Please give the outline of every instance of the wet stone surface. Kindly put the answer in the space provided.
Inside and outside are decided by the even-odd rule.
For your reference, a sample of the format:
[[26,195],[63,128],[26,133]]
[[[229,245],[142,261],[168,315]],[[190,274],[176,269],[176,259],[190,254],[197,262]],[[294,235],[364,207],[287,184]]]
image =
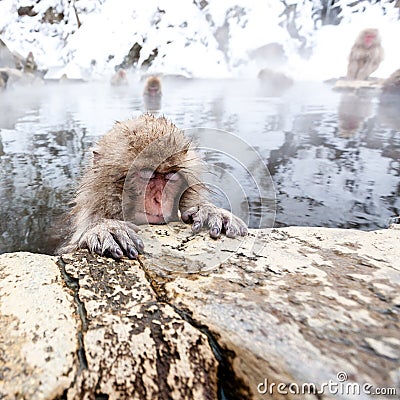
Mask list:
[[63,255],[65,273],[78,283],[77,294],[84,310],[82,314],[85,328],[82,333],[83,341],[84,364],[75,384],[68,392],[68,399],[82,398],[91,394],[113,398],[148,399],[190,399],[194,398],[207,399],[216,398],[216,362],[206,336],[185,321],[167,304],[159,302],[138,262],[126,261],[117,262],[85,253],[81,253],[70,257]]
[[[394,399],[400,392],[400,321],[400,267],[399,230],[391,229],[370,232],[321,228],[282,228],[270,230],[252,230],[247,238],[211,240],[206,232],[193,236],[188,226],[172,225],[141,227],[146,252],[136,261],[118,261],[91,255],[84,251],[58,258],[24,253],[13,253],[0,255],[0,311],[1,339],[7,351],[0,354],[0,397],[35,399],[229,399],[310,399],[349,398],[372,399],[375,389],[388,389],[379,399]],[[305,382],[314,384],[314,393],[289,393],[288,388],[301,387]],[[325,388],[323,392],[315,393],[331,380],[337,387],[336,393]],[[356,397],[341,391],[360,390]]]

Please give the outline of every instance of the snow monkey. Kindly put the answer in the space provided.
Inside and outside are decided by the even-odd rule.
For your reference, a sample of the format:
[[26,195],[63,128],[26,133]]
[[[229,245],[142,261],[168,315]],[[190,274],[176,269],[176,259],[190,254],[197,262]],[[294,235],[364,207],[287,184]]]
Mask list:
[[388,78],[384,80],[382,87],[382,94],[385,95],[393,94],[394,95],[400,95],[400,69],[398,69],[392,73]]
[[29,52],[26,58],[24,66],[24,72],[36,73],[38,66],[37,68],[37,63],[36,63],[32,52]]
[[247,235],[247,226],[243,221],[226,210],[220,208],[204,200],[207,188],[199,179],[201,167],[200,159],[192,147],[190,141],[181,130],[163,116],[157,117],[150,114],[144,114],[137,118],[115,123],[113,128],[104,135],[93,149],[92,159],[83,176],[75,200],[75,205],[70,213],[71,223],[69,240],[59,253],[63,253],[87,247],[91,252],[115,258],[128,257],[134,260],[144,247],[135,224],[164,224],[170,221],[179,220],[179,212],[184,223],[192,223],[192,232],[197,233],[206,225],[209,229],[209,233],[212,238],[218,238],[222,232],[228,237],[243,236]]
[[384,57],[384,52],[381,43],[378,29],[369,28],[360,32],[350,52],[347,74],[347,79],[358,80],[366,80],[373,72],[377,70]]
[[159,78],[155,76],[150,76],[146,81],[143,94],[145,110],[148,112],[155,112],[161,110],[161,98],[162,94],[161,87],[161,82]]
[[128,77],[127,79],[127,74],[125,69],[119,68],[112,77],[110,83],[114,86],[125,86],[129,84]]
[[147,80],[145,84],[143,95],[146,96],[160,96],[162,95],[161,86],[161,82],[159,78],[155,76],[150,76]]

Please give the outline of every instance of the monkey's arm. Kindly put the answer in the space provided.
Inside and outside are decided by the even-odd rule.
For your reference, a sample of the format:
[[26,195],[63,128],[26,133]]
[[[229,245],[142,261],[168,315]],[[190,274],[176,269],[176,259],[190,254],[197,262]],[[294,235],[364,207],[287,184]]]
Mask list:
[[192,223],[192,231],[195,233],[199,232],[204,226],[208,226],[209,230],[210,236],[214,238],[218,238],[222,232],[226,234],[227,237],[245,236],[248,232],[247,226],[242,220],[226,210],[218,207],[210,203],[207,202],[199,206],[192,207],[182,213],[181,219],[186,223]]
[[367,77],[364,79],[366,79],[374,72],[378,69],[384,57],[383,55],[383,51],[379,46],[372,51],[368,60],[360,69],[360,73]]

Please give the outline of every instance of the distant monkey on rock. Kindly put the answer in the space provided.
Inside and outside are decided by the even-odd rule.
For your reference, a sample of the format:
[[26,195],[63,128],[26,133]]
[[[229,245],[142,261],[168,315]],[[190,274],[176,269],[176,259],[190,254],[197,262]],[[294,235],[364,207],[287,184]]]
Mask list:
[[391,94],[394,95],[399,95],[400,97],[400,69],[398,69],[392,73],[387,79],[385,79],[382,85],[382,94],[385,95]]
[[382,47],[378,29],[369,28],[360,32],[350,52],[347,73],[347,78],[353,80],[366,80],[373,72],[377,70],[384,57],[384,52]]
[[137,118],[118,123],[102,137],[93,150],[92,161],[82,178],[71,214],[70,236],[68,243],[59,251],[63,253],[84,248],[100,255],[110,256],[117,259],[125,256],[134,259],[143,251],[144,245],[137,231],[136,224],[164,224],[170,221],[179,220],[179,212],[184,223],[192,223],[192,231],[196,233],[207,226],[211,237],[218,238],[222,232],[228,237],[243,236],[247,234],[247,226],[243,221],[229,212],[206,201],[205,196],[207,188],[199,178],[201,170],[201,163],[189,140],[182,131],[164,117],[156,117],[150,114],[145,114]]

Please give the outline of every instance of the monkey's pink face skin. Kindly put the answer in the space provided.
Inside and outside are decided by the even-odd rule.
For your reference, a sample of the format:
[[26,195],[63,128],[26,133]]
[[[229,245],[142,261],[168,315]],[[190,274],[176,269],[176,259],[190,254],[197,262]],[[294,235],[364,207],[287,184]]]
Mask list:
[[148,89],[148,94],[152,96],[155,96],[159,94],[159,87],[157,86],[149,86]]
[[366,34],[364,37],[364,42],[366,47],[370,47],[374,42],[376,37],[376,35],[372,34]]
[[138,172],[140,182],[144,187],[144,204],[136,210],[134,223],[139,224],[164,224],[177,218],[178,205],[182,186],[184,181],[181,175],[176,172],[163,173],[155,172],[150,169],[143,169]]

